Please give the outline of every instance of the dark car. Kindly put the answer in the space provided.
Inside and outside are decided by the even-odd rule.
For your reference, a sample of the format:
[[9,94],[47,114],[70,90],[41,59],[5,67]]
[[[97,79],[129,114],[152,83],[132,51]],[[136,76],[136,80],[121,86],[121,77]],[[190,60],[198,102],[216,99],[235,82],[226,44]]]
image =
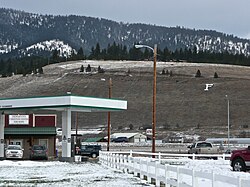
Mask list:
[[95,158],[99,156],[99,152],[101,149],[101,145],[81,145],[81,147],[80,152],[82,156],[89,156],[93,158]]
[[48,152],[46,147],[41,145],[33,145],[30,151],[30,159],[41,159],[48,160]]
[[117,142],[115,143],[122,142],[128,142],[128,138],[126,137],[118,137],[114,139],[113,138],[113,142]]

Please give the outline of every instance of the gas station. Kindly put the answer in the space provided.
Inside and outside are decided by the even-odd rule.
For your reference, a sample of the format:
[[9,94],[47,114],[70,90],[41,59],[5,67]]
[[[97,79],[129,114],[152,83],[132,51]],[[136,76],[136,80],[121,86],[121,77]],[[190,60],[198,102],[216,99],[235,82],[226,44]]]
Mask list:
[[37,110],[51,110],[58,111],[62,113],[62,157],[58,159],[62,161],[72,161],[71,154],[71,114],[73,111],[78,112],[105,112],[122,111],[127,109],[127,101],[123,100],[112,99],[89,97],[80,96],[68,94],[67,95],[57,96],[39,96],[35,97],[13,98],[8,98],[0,99],[0,109],[1,113],[0,118],[0,160],[4,159],[4,132],[5,118],[5,114],[9,114],[14,112],[18,113],[25,112],[29,111],[30,112]]

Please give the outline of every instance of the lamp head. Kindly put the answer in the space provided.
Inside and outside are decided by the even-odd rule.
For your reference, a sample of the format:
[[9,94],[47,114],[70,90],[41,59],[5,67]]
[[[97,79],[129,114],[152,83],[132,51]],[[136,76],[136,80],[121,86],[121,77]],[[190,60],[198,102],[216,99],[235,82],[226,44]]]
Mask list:
[[135,45],[135,48],[143,48],[145,46],[143,45]]

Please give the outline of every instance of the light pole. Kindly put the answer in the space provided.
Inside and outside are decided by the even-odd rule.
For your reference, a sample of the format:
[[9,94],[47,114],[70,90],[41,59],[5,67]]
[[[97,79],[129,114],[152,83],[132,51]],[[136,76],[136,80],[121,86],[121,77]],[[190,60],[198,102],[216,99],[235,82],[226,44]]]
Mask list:
[[[135,45],[135,48],[147,48],[153,51],[154,55],[153,75],[154,78],[153,83],[153,98],[152,115],[152,153],[155,153],[155,145],[156,135],[155,137],[156,131],[156,69],[157,53],[157,44],[155,44],[153,49],[152,47],[145,45]],[[156,155],[153,155],[153,159],[155,156]]]
[[[110,110],[108,113],[108,138],[107,147],[107,151],[109,151],[110,143],[110,129],[111,131],[110,123],[111,119],[110,121]],[[112,96],[112,80],[110,77],[109,82],[109,100]]]
[[227,102],[227,106],[228,120],[228,151],[230,149],[229,145],[230,137],[230,104],[229,99],[227,94],[226,96]]

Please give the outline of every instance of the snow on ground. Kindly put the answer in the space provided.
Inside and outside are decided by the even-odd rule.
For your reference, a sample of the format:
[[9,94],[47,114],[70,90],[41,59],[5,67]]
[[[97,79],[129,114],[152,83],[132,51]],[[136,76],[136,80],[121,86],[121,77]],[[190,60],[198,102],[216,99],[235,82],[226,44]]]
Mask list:
[[[86,68],[89,63],[92,67],[98,68],[96,67],[101,66],[101,68],[108,69],[116,69],[137,68],[148,67],[152,67],[153,65],[152,61],[114,61],[90,60],[82,60],[80,61],[71,61],[63,63],[57,64],[55,65],[57,66],[64,69],[76,69],[80,67],[82,65],[86,64],[85,66]],[[246,68],[250,68],[250,67],[232,65],[224,64],[215,64],[201,63],[197,63],[177,62],[157,62],[157,67],[179,67],[198,66],[204,66],[223,67],[231,67]]]
[[[0,186],[37,186],[41,187],[48,186],[68,186],[101,187],[114,187],[118,186],[122,187],[137,186],[152,186],[145,181],[141,182],[139,178],[135,177],[131,174],[126,174],[119,171],[111,169],[102,165],[98,162],[69,163],[56,161],[15,161],[5,160],[0,162]],[[179,166],[205,172],[212,172],[225,175],[244,178],[250,180],[250,173],[236,172],[231,171],[231,168],[228,160],[196,160],[185,159],[177,161],[182,164]],[[204,187],[211,186],[211,181],[201,179],[198,183]],[[191,179],[187,177],[182,180],[188,181]]]
[[15,161],[5,160],[0,162],[0,186],[36,186],[43,187],[48,186],[59,187],[72,187],[76,186],[89,187],[106,187],[104,186],[112,187],[121,186],[119,187],[138,186],[145,186],[146,184],[142,183],[139,179],[129,174],[125,174],[121,172],[109,169],[95,162],[70,163],[55,161]]

